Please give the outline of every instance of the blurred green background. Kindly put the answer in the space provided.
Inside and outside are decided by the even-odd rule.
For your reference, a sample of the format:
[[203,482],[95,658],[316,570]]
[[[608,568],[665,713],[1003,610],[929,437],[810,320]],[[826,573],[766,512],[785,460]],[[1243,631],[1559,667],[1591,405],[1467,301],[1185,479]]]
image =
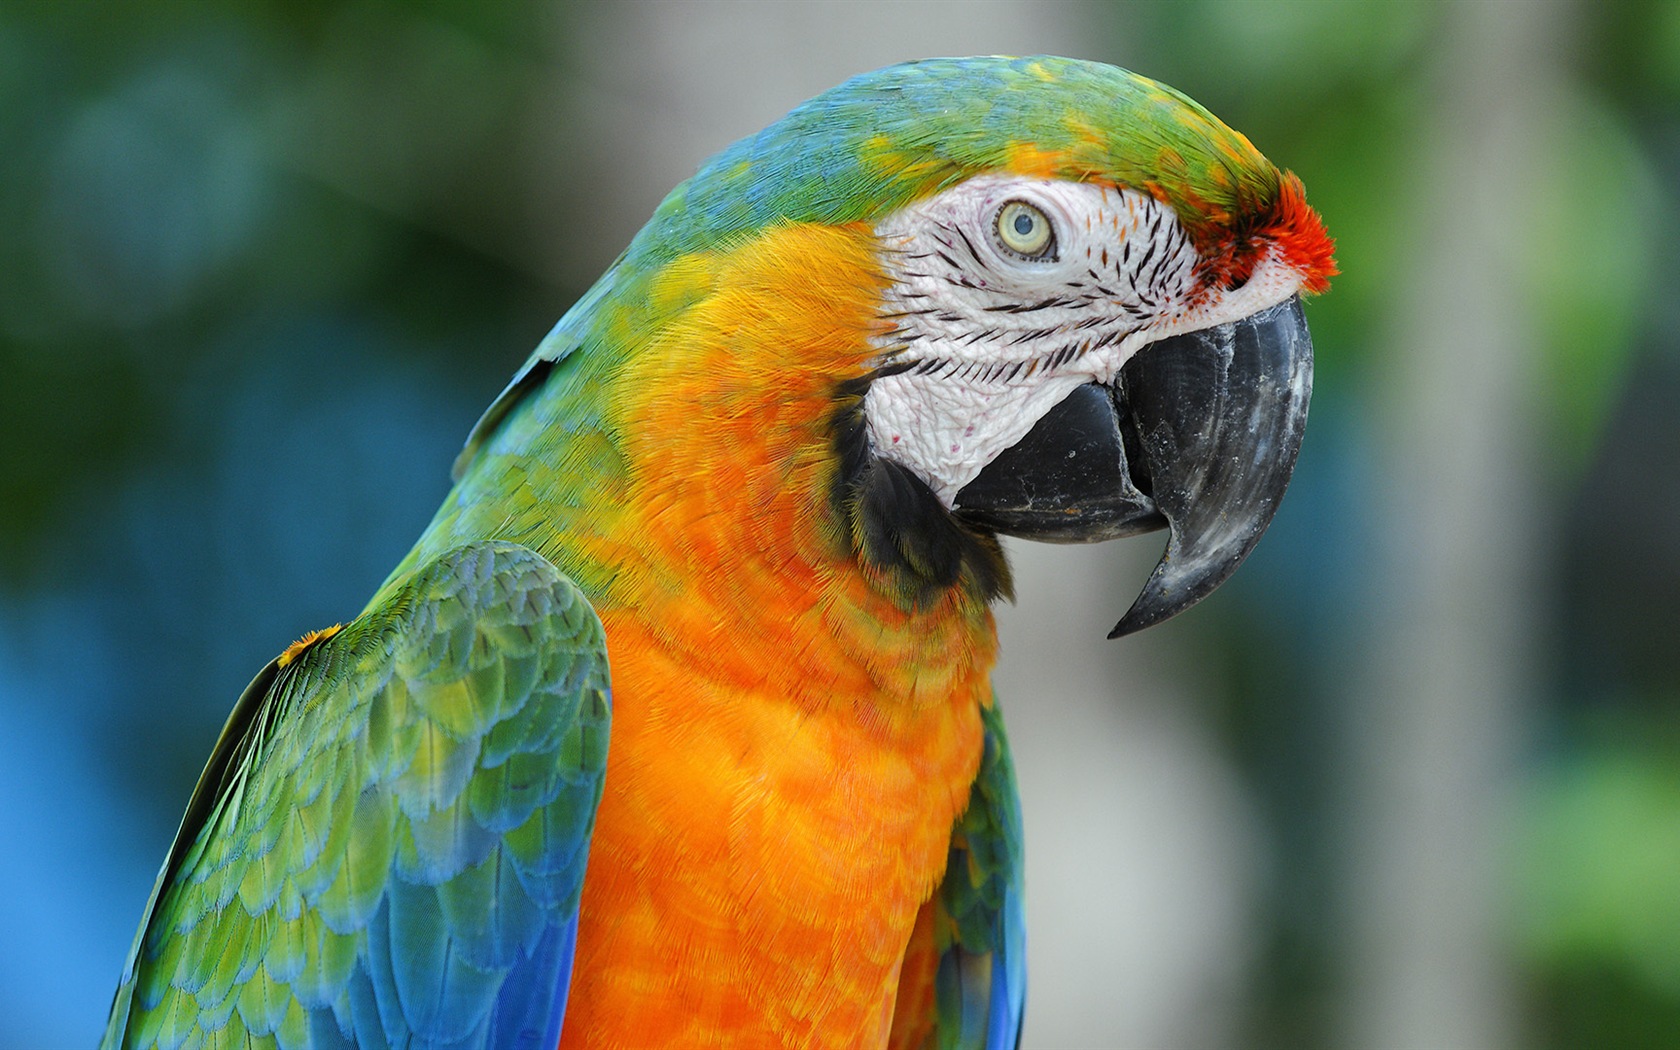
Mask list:
[[708,154],[854,72],[927,54],[1056,52],[1123,64],[1184,89],[1301,176],[1337,241],[1343,276],[1309,310],[1319,357],[1316,398],[1295,484],[1270,534],[1234,581],[1200,608],[1135,640],[1102,642],[1160,549],[1152,539],[1078,550],[1019,547],[1019,606],[1000,613],[1005,649],[999,680],[1018,745],[1028,838],[1033,987],[1028,1046],[1668,1047],[1680,1031],[1680,330],[1675,214],[1680,176],[1680,4],[1624,2],[890,4],[322,2],[0,5],[0,832],[0,1046],[88,1046],[97,1034],[154,873],[223,716],[252,673],[300,633],[352,616],[431,515],[468,427],[554,320],[617,253],[664,193]]

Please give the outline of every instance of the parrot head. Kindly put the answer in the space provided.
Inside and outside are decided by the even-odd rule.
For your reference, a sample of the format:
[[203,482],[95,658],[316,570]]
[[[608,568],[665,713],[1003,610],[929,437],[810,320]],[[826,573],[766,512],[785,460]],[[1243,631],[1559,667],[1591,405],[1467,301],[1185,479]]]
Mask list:
[[[1313,354],[1300,298],[1324,290],[1335,271],[1331,242],[1296,178],[1272,165],[1242,136],[1177,91],[1110,65],[1043,57],[925,60],[862,75],[805,103],[776,124],[724,150],[670,195],[612,269],[556,329],[503,399],[536,367],[594,339],[647,346],[691,302],[718,292],[719,257],[758,242],[784,244],[775,265],[820,285],[834,265],[831,253],[802,257],[790,229],[846,230],[867,245],[870,322],[855,339],[859,351],[834,364],[827,440],[834,464],[826,500],[855,558],[917,605],[963,581],[989,599],[1009,590],[998,535],[1078,543],[1167,528],[1167,551],[1111,637],[1137,630],[1189,608],[1230,575],[1269,524],[1293,469],[1310,396]],[[507,408],[492,407],[462,462]],[[788,340],[820,339],[813,320]],[[760,307],[777,294],[758,276]]]

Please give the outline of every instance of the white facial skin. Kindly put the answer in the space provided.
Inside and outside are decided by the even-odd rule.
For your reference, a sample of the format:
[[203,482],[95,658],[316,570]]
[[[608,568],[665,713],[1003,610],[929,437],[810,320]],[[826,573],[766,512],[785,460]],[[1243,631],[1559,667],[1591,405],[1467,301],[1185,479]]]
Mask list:
[[[900,210],[876,225],[886,270],[893,279],[883,309],[896,328],[877,342],[884,360],[909,369],[874,380],[865,399],[865,411],[874,452],[908,467],[926,482],[946,505],[998,454],[1020,440],[1045,413],[1085,382],[1111,382],[1132,353],[1166,336],[1239,319],[1285,299],[1299,290],[1300,276],[1272,253],[1262,257],[1249,281],[1236,291],[1217,291],[1190,307],[1197,253],[1170,208],[1147,195],[1100,185],[990,174],[972,179]],[[1040,255],[1012,251],[998,224],[1001,210],[1014,201],[1026,202],[1050,221],[1053,240]]]

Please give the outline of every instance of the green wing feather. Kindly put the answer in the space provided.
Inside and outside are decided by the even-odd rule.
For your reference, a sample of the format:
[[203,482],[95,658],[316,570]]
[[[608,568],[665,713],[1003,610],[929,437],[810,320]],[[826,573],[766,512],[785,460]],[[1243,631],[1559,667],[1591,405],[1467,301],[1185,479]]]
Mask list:
[[983,759],[966,809],[954,825],[947,869],[935,897],[934,947],[939,957],[932,1004],[933,1022],[925,1043],[930,1050],[1013,1050],[1019,1043],[1026,991],[1022,829],[1014,772],[1000,709],[995,705],[982,711],[985,731]]
[[539,554],[511,543],[484,543],[451,550],[424,565],[346,628],[268,665],[241,697],[202,778],[153,894],[112,1009],[104,1047],[261,1046],[555,1046],[563,1012],[589,837],[603,781],[610,713],[607,659],[601,623],[579,590]]

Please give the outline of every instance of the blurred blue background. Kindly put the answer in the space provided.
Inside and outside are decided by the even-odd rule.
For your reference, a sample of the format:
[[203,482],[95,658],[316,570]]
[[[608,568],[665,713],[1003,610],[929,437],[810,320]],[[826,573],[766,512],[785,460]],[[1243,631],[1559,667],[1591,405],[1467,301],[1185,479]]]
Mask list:
[[1680,1026],[1680,446],[1676,207],[1680,173],[1680,5],[1667,2],[834,3],[413,4],[275,1],[237,5],[0,5],[0,808],[0,1046],[87,1046],[95,1039],[157,866],[222,719],[251,674],[300,633],[352,616],[430,517],[469,426],[549,326],[624,245],[661,196],[708,154],[852,73],[927,54],[1056,52],[1118,63],[1184,89],[1301,176],[1337,241],[1343,276],[1308,309],[1319,353],[1317,394],[1295,484],[1268,537],[1232,583],[1190,614],[1133,640],[1102,641],[1159,552],[1158,539],[1076,549],[1014,547],[1023,593],[1000,617],[1006,649],[998,676],[1018,750],[1028,838],[1033,987],[1028,1046],[1665,1047]]

